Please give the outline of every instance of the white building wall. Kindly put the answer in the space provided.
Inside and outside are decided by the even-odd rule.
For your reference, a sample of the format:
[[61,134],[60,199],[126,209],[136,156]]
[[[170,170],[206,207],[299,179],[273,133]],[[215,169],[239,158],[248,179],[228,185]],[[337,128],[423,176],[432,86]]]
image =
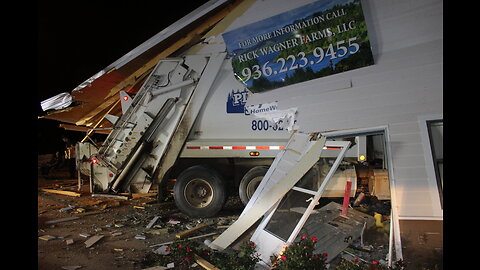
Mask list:
[[[426,164],[425,151],[419,120],[425,115],[443,115],[443,1],[437,0],[406,1],[402,0],[363,0],[362,4],[375,61],[374,65],[257,94],[251,95],[248,100],[248,104],[256,104],[278,100],[279,109],[298,107],[297,121],[302,131],[323,131],[362,128],[388,125],[398,211],[398,216],[402,218],[423,219],[442,219],[443,215],[434,178],[428,176],[427,171],[433,169],[433,164]],[[270,0],[255,2],[243,15],[232,22],[227,31],[252,23],[309,3],[314,1]]]

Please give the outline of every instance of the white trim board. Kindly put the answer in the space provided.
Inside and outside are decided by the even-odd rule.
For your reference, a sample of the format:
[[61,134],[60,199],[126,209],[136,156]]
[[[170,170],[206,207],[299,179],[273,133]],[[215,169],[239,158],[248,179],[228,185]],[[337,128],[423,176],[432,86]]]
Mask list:
[[276,166],[270,166],[266,175],[252,197],[250,207],[244,211],[237,221],[236,221],[216,239],[209,245],[211,249],[222,250],[226,248],[248,229],[278,202],[318,160],[325,144],[326,138],[322,136],[315,141],[310,141],[312,134],[293,133],[287,145],[276,158]]

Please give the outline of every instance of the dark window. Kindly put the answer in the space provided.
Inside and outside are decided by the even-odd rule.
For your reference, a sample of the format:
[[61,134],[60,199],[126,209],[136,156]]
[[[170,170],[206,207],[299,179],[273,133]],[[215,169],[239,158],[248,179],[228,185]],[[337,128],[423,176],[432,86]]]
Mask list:
[[433,160],[438,189],[439,191],[440,201],[443,210],[443,120],[434,120],[432,121],[427,121],[427,126],[428,130],[431,149],[432,150]]

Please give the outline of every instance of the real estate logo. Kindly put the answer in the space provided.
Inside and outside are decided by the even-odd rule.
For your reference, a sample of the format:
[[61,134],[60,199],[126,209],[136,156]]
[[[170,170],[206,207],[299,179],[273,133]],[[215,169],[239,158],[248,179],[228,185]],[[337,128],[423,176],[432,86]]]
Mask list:
[[245,110],[245,106],[248,96],[248,91],[245,87],[243,90],[232,90],[228,95],[226,105],[226,109],[227,113],[239,113],[243,114]]

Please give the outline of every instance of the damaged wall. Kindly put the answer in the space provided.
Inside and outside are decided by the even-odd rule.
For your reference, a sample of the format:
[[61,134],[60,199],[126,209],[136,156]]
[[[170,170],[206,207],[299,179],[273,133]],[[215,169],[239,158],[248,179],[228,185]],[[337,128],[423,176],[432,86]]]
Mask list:
[[[245,106],[276,102],[279,110],[297,109],[295,119],[300,131],[308,132],[363,128],[388,125],[399,218],[416,218],[427,217],[437,219],[443,219],[443,211],[440,204],[436,181],[426,174],[433,166],[426,164],[422,137],[420,115],[443,115],[443,74],[442,70],[443,38],[443,1],[434,0],[393,2],[377,1],[362,1],[363,8],[375,63],[373,65],[256,94],[249,93]],[[226,137],[238,137],[249,129],[255,128],[258,123],[251,121],[251,126],[232,125],[247,116],[240,114],[228,114],[227,118],[218,116],[220,110],[225,110],[226,94],[220,91],[232,92],[244,90],[243,85],[237,82],[234,88],[229,80],[234,80],[231,66],[227,64],[222,68],[231,71],[216,81],[217,87],[205,109],[203,118],[210,117],[219,121],[204,121],[197,123],[196,130],[201,130],[202,134],[194,139],[217,139],[219,127],[223,128],[221,134]],[[277,1],[256,1],[242,15],[231,22],[225,32],[272,16],[315,1],[286,1],[282,4]],[[263,136],[274,139],[287,138],[289,133],[274,131],[271,124],[268,131],[251,131],[252,136]],[[204,46],[197,53],[208,53],[213,49],[226,48],[219,45],[222,39],[220,34],[212,38],[212,47]]]

